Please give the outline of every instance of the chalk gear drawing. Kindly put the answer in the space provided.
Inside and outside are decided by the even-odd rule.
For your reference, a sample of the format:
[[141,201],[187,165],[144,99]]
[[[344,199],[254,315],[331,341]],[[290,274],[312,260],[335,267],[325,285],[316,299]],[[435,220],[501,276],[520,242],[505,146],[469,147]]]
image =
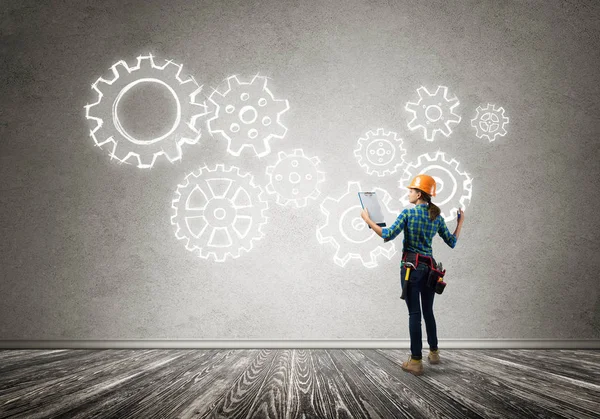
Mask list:
[[354,154],[357,159],[360,166],[370,175],[374,173],[381,177],[395,173],[400,166],[405,163],[404,158],[407,151],[403,147],[403,140],[397,137],[397,133],[393,132],[386,132],[383,128],[379,128],[376,132],[370,131],[363,137],[359,138]]
[[223,164],[218,164],[211,170],[204,166],[198,170],[187,175],[184,182],[178,186],[172,203],[173,213],[171,221],[176,228],[176,238],[185,241],[186,250],[197,252],[201,258],[207,259],[212,257],[216,262],[224,262],[228,257],[238,258],[242,251],[250,252],[254,243],[264,237],[262,226],[266,224],[267,218],[263,213],[269,208],[262,188],[256,185],[250,173],[240,174],[238,167],[225,168]]
[[295,149],[289,155],[282,151],[278,153],[278,160],[276,164],[265,169],[270,182],[266,185],[266,191],[270,194],[276,194],[276,200],[277,204],[284,206],[293,204],[298,208],[307,206],[307,202],[309,198],[315,200],[320,194],[319,186],[324,180],[324,172],[318,171],[317,166],[320,162],[319,158],[315,156],[309,158],[304,153],[302,149]]
[[416,90],[419,95],[419,99],[417,103],[408,102],[405,107],[406,110],[412,113],[412,120],[408,122],[408,128],[412,131],[419,129],[423,129],[424,138],[428,141],[433,141],[437,133],[441,132],[444,136],[449,137],[452,132],[451,126],[457,124],[461,121],[461,117],[455,113],[455,109],[459,104],[459,100],[455,97],[449,97],[448,92],[448,88],[444,86],[438,86],[437,90],[432,94],[423,86]]
[[252,148],[257,156],[261,157],[270,153],[270,146],[269,141],[273,138],[283,138],[288,130],[281,122],[281,115],[289,109],[289,101],[276,99],[267,86],[267,78],[256,75],[250,82],[242,82],[235,76],[231,76],[226,79],[227,87],[223,93],[216,89],[210,94],[208,104],[214,114],[208,121],[208,128],[211,134],[218,134],[228,141],[227,151],[234,156],[238,156],[245,147]]
[[[152,55],[137,57],[137,65],[131,67],[123,60],[117,62],[111,67],[112,75],[107,78],[101,77],[91,85],[98,95],[98,100],[94,103],[85,105],[87,119],[96,121],[96,126],[89,132],[98,147],[108,149],[110,156],[122,163],[131,164],[128,160],[137,161],[138,168],[151,168],[162,154],[172,163],[181,159],[183,143],[196,144],[201,136],[200,130],[195,128],[197,118],[206,115],[206,105],[195,101],[202,87],[197,84],[193,77],[182,78],[182,65],[167,60],[157,63]],[[120,100],[130,89],[140,83],[155,83],[166,87],[173,96],[176,102],[175,121],[166,134],[147,140],[135,138],[124,129],[118,111]]]
[[508,133],[505,128],[509,122],[509,118],[505,116],[505,111],[503,107],[496,109],[495,105],[489,104],[484,108],[478,106],[476,110],[476,114],[475,118],[471,120],[471,126],[476,129],[476,134],[478,138],[486,137],[491,142],[495,140],[497,136],[504,136]]
[[360,260],[364,267],[373,268],[378,266],[377,257],[382,254],[389,260],[396,254],[395,241],[384,242],[360,217],[361,207],[357,192],[366,190],[375,191],[382,206],[382,210],[385,220],[389,222],[388,227],[398,217],[399,210],[393,210],[388,207],[392,197],[382,188],[374,188],[362,189],[359,182],[348,182],[347,191],[338,199],[327,197],[320,205],[321,211],[326,217],[325,224],[318,227],[316,233],[319,244],[331,243],[335,249],[334,262],[343,268],[352,258]]
[[447,222],[456,218],[458,208],[465,209],[467,202],[470,202],[472,193],[472,178],[465,172],[459,171],[459,162],[454,159],[447,159],[444,152],[438,151],[435,155],[426,153],[420,156],[415,164],[411,163],[405,168],[404,173],[399,183],[401,189],[406,192],[400,199],[404,206],[408,206],[409,204],[407,187],[411,178],[419,174],[426,174],[433,177],[436,182],[436,197],[433,198],[434,203],[440,208],[441,214]]

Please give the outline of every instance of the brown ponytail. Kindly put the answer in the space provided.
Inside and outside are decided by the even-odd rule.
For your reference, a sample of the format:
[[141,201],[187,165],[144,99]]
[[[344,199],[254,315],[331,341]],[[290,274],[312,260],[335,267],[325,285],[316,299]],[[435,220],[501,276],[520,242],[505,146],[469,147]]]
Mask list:
[[441,212],[440,208],[431,202],[431,196],[428,194],[422,191],[420,191],[422,196],[422,199],[426,201],[428,204],[428,209],[430,220],[433,221],[439,216]]

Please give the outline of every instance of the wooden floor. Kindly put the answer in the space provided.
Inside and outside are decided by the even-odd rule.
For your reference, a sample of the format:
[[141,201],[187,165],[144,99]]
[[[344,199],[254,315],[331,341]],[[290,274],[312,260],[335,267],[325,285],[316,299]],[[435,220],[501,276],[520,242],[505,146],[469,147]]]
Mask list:
[[334,418],[358,417],[407,418],[597,418],[600,411],[600,350],[445,350],[440,351],[442,362],[436,366],[425,363],[425,374],[417,377],[403,371],[399,365],[408,358],[409,351],[405,349],[384,350],[344,349],[163,350],[0,350],[0,417],[23,418],[53,417],[78,418],[106,417],[125,418],[196,418],[207,417]]

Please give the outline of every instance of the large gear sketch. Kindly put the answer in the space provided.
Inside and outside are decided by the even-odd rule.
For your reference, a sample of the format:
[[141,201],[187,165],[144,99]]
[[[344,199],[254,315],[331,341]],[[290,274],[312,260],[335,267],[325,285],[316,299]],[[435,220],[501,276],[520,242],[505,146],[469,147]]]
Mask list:
[[176,238],[185,241],[186,250],[197,252],[200,257],[206,259],[211,257],[217,262],[224,262],[228,257],[238,258],[242,251],[250,252],[254,243],[264,237],[262,230],[268,219],[263,213],[269,208],[262,188],[256,185],[250,173],[241,174],[237,167],[226,167],[222,164],[218,164],[212,170],[204,166],[186,176],[184,182],[178,186],[172,203],[173,213],[170,220],[176,228]]
[[[151,54],[137,57],[137,65],[130,67],[123,59],[111,66],[112,76],[107,78],[100,77],[90,86],[98,95],[97,102],[85,105],[87,119],[97,123],[89,132],[97,147],[108,149],[111,159],[115,158],[121,163],[129,164],[137,159],[137,168],[151,168],[162,154],[172,163],[182,159],[182,144],[196,144],[201,136],[200,130],[196,128],[196,119],[206,115],[206,106],[204,102],[200,103],[195,101],[202,88],[193,77],[182,78],[182,65],[166,59],[159,65]],[[119,114],[119,104],[124,95],[133,87],[141,83],[155,83],[167,88],[176,101],[175,120],[167,133],[151,139],[135,138],[126,131],[122,124]]]
[[214,109],[214,114],[208,121],[208,129],[212,135],[221,135],[227,142],[227,150],[231,155],[239,156],[244,148],[251,148],[258,157],[262,157],[270,153],[270,139],[275,138],[283,138],[287,132],[287,128],[281,123],[281,115],[289,109],[288,100],[276,99],[267,86],[267,77],[256,75],[251,81],[247,82],[240,81],[237,76],[231,76],[226,79],[227,87],[223,93],[216,89],[207,98]]
[[461,117],[455,113],[455,109],[459,104],[458,98],[448,96],[448,88],[445,86],[438,86],[436,91],[432,94],[424,87],[422,86],[417,89],[419,96],[418,102],[408,102],[405,107],[407,111],[411,112],[413,116],[412,120],[408,122],[408,128],[412,131],[419,129],[423,129],[424,138],[428,141],[434,141],[435,136],[438,132],[442,133],[445,137],[449,137],[452,133],[452,129],[451,125],[456,125],[461,121]]
[[278,153],[278,160],[276,165],[266,167],[266,173],[269,179],[266,189],[269,194],[276,194],[276,203],[283,206],[294,204],[298,208],[305,207],[309,198],[315,200],[320,194],[319,186],[324,180],[324,172],[318,171],[317,166],[320,162],[319,158],[315,156],[311,157],[306,156],[302,149],[295,149],[289,155],[282,151]]
[[[358,192],[363,191],[359,182],[348,182],[347,192],[337,199],[327,197],[320,205],[321,211],[326,217],[325,224],[317,228],[316,235],[320,244],[331,243],[335,249],[334,262],[341,267],[346,266],[351,259],[358,259],[365,268],[373,268],[378,266],[377,257],[382,255],[389,260],[397,253],[394,241],[386,242],[371,229],[360,216],[361,208]],[[382,206],[382,210],[388,227],[393,223],[399,214],[400,209],[390,209],[389,204],[392,197],[383,189],[375,187],[367,190],[376,192]]]
[[434,155],[426,153],[418,157],[417,162],[408,164],[399,183],[402,190],[406,190],[405,194],[400,198],[403,205],[408,206],[409,204],[407,187],[411,179],[418,174],[426,174],[432,176],[436,182],[436,196],[432,198],[433,203],[437,205],[440,209],[445,221],[449,221],[456,218],[458,208],[465,209],[467,202],[470,202],[472,194],[472,178],[465,172],[459,171],[459,162],[454,159],[447,159],[444,152],[438,151]]
[[396,132],[386,132],[383,128],[379,128],[376,132],[370,131],[365,136],[360,138],[357,143],[357,147],[353,152],[360,166],[364,168],[368,175],[375,173],[381,177],[395,173],[404,162],[404,157],[407,152],[403,145],[403,140],[397,136]]
[[504,136],[508,133],[505,128],[509,122],[509,118],[505,116],[505,111],[503,107],[496,108],[496,106],[488,103],[486,107],[478,106],[476,110],[476,116],[471,121],[471,126],[476,129],[476,134],[478,138],[486,137],[491,142],[495,140],[497,136]]

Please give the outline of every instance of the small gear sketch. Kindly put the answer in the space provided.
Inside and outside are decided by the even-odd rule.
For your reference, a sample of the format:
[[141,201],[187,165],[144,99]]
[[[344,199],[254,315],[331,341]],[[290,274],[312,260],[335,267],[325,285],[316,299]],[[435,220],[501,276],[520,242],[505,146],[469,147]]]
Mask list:
[[376,132],[371,131],[367,132],[366,136],[359,139],[354,154],[358,161],[359,165],[365,169],[368,175],[375,173],[381,177],[395,173],[404,162],[404,157],[407,152],[403,145],[403,140],[397,136],[396,132],[386,132],[383,128],[379,128]]
[[407,187],[411,179],[418,174],[426,174],[433,177],[436,182],[436,196],[432,198],[432,202],[440,208],[441,214],[447,222],[456,218],[458,208],[465,209],[467,201],[470,202],[472,194],[472,178],[465,172],[459,171],[459,162],[454,159],[447,159],[444,152],[438,151],[434,155],[426,153],[419,156],[416,163],[409,163],[399,183],[401,189],[406,190],[405,194],[400,199],[403,205],[408,206],[409,204]]
[[476,134],[478,138],[486,137],[491,142],[495,140],[497,136],[504,136],[508,133],[505,128],[509,122],[509,118],[505,116],[505,111],[503,107],[496,108],[494,105],[488,103],[486,107],[478,106],[476,110],[476,116],[471,121],[471,126],[476,129]]
[[461,117],[455,113],[455,109],[459,104],[458,98],[448,96],[448,88],[445,86],[438,86],[436,91],[432,95],[425,87],[421,86],[417,91],[419,95],[418,103],[408,102],[405,107],[407,111],[411,112],[413,116],[412,120],[408,122],[408,128],[412,131],[419,129],[423,129],[424,138],[428,141],[434,141],[435,136],[439,131],[446,137],[450,136],[452,132],[452,125],[456,125],[461,121]]
[[293,204],[298,208],[307,206],[307,202],[309,198],[315,200],[320,194],[319,186],[324,180],[324,172],[318,171],[317,166],[320,162],[319,158],[315,156],[311,157],[306,156],[302,149],[294,149],[290,155],[282,151],[278,153],[278,160],[276,164],[265,169],[270,182],[266,185],[266,191],[270,194],[276,194],[276,201],[279,205],[286,206],[289,204]]
[[[358,195],[358,192],[364,191],[361,187],[359,182],[348,182],[347,192],[337,199],[328,197],[320,204],[321,211],[326,217],[325,224],[317,228],[316,235],[320,244],[331,243],[335,249],[334,262],[341,267],[346,266],[351,259],[358,259],[365,268],[372,268],[378,266],[377,257],[382,255],[389,260],[396,254],[395,242],[391,241],[384,243],[382,238],[373,231],[359,215],[362,209]],[[399,210],[388,208],[392,197],[383,189],[376,187],[367,190],[375,191],[382,206],[382,211],[388,227],[393,223],[399,214]]]
[[275,138],[283,138],[287,132],[287,128],[281,123],[281,115],[289,109],[288,100],[276,99],[267,86],[267,78],[257,75],[249,82],[240,81],[237,76],[231,76],[226,79],[227,87],[223,93],[216,89],[209,96],[209,103],[214,110],[214,114],[208,121],[208,128],[211,134],[218,134],[228,141],[227,150],[231,155],[239,156],[244,148],[251,148],[259,158],[270,153],[270,139]]
[[[101,77],[90,86],[99,95],[96,102],[85,106],[87,120],[97,122],[89,133],[98,147],[107,146],[111,159],[115,158],[121,163],[131,164],[130,160],[137,161],[137,168],[151,168],[162,154],[172,163],[182,158],[182,144],[197,144],[201,135],[200,130],[196,128],[196,120],[207,114],[205,102],[197,103],[196,98],[202,89],[192,77],[182,78],[182,65],[166,60],[159,62],[151,55],[137,57],[137,64],[131,67],[123,60],[117,62],[111,67],[112,77],[105,78]],[[136,138],[129,134],[122,125],[119,113],[119,103],[129,90],[140,83],[154,83],[165,87],[175,99],[176,105],[174,123],[166,133],[151,139]]]
[[262,230],[268,219],[263,213],[269,208],[262,188],[256,185],[250,173],[241,174],[237,167],[226,167],[221,163],[211,170],[204,166],[197,170],[186,175],[184,183],[178,185],[172,204],[173,213],[170,220],[176,228],[176,238],[185,241],[185,249],[198,253],[199,257],[206,259],[211,257],[217,262],[223,262],[229,257],[238,258],[242,251],[250,252],[255,242],[264,237]]

